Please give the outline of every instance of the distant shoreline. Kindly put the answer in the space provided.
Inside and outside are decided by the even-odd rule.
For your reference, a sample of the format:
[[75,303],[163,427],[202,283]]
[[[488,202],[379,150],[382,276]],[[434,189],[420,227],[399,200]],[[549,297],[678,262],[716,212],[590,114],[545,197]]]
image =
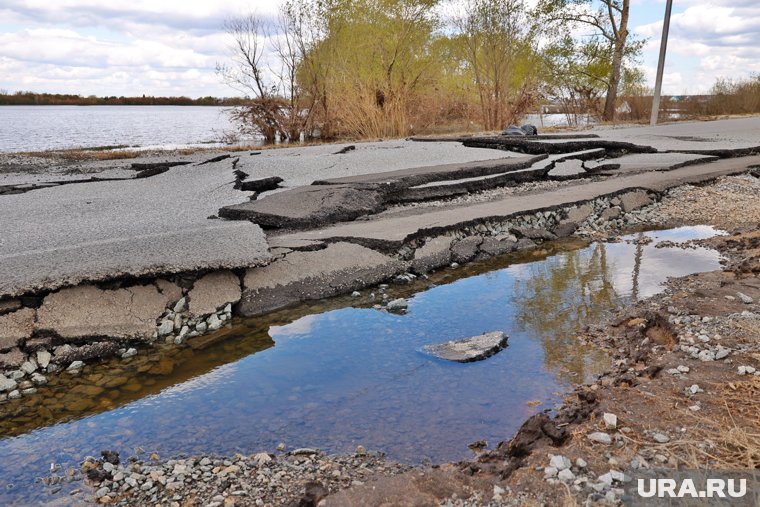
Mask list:
[[94,104],[84,103],[80,104],[74,103],[46,104],[26,103],[14,104],[0,103],[0,107],[7,106],[96,106],[165,106],[194,107],[233,107],[240,104],[171,104],[167,103],[157,104],[130,104],[108,103],[100,103]]
[[71,105],[94,106],[100,105],[117,106],[127,105],[138,106],[166,106],[170,105],[183,106],[238,106],[247,104],[248,99],[239,97],[200,97],[195,99],[182,96],[176,97],[134,96],[130,97],[122,96],[107,96],[103,97],[89,96],[85,97],[80,95],[70,94],[55,94],[24,92],[10,93],[0,93],[0,105],[31,106]]

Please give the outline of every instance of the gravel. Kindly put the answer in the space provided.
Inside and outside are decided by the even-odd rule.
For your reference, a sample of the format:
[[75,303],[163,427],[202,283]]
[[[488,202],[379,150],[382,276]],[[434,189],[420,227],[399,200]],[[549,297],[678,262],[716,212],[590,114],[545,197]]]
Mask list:
[[354,455],[329,456],[319,450],[303,448],[284,454],[257,453],[249,456],[237,455],[228,457],[202,456],[160,461],[155,453],[150,460],[143,461],[130,459],[127,463],[113,464],[103,459],[86,458],[81,467],[81,472],[93,487],[96,502],[119,505],[227,505],[231,504],[256,505],[286,505],[307,499],[318,500],[325,495],[353,485],[361,485],[372,477],[396,475],[410,470],[409,466],[385,461],[381,453],[367,452],[362,448]]

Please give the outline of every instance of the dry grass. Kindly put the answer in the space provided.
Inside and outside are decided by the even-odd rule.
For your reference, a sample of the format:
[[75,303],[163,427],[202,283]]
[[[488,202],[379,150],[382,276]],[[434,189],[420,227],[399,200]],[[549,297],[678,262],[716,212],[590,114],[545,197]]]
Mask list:
[[[700,469],[741,470],[760,468],[760,377],[752,376],[746,380],[723,382],[710,386],[712,404],[703,403],[701,411],[693,412],[684,405],[682,395],[666,396],[645,396],[647,410],[654,414],[667,414],[667,426],[684,427],[688,430],[681,437],[664,444],[655,444],[658,453],[667,456],[686,469]],[[623,461],[630,459],[642,449],[654,446],[651,441],[638,435],[621,433],[627,444],[618,451]],[[599,428],[580,425],[572,431],[572,441],[580,452],[589,457],[598,453],[598,449],[587,440],[586,434]],[[659,424],[665,424],[666,420],[662,419]]]
[[[702,469],[706,468],[728,470],[754,469],[760,467],[760,412],[757,408],[760,404],[760,378],[752,376],[749,380],[716,384],[712,386],[714,399],[719,400],[722,405],[711,408],[703,404],[703,411],[693,412],[684,406],[681,399],[660,397],[653,401],[662,409],[661,413],[668,413],[670,421],[677,420],[677,426],[687,427],[687,431],[684,436],[664,444],[657,444],[658,453],[674,458],[685,469]],[[625,434],[624,437],[633,451],[637,453],[639,448],[651,446],[651,443]]]
[[99,149],[83,149],[61,150],[34,152],[27,152],[21,153],[21,155],[40,158],[68,161],[71,162],[94,161],[113,160],[137,158],[143,155],[141,152],[133,150],[115,149]]
[[701,415],[697,413],[692,415],[694,428],[690,433],[690,438],[669,443],[667,447],[689,468],[701,468],[709,461],[710,468],[721,469],[754,469],[760,467],[760,384],[760,378],[752,377],[746,381],[729,382],[715,387],[716,397],[722,400],[723,405],[720,409],[721,414]]

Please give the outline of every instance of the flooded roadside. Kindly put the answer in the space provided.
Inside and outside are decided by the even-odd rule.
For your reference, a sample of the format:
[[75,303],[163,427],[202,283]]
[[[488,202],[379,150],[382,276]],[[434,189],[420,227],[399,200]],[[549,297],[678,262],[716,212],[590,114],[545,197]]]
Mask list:
[[[544,250],[497,258],[456,269],[445,269],[426,280],[385,289],[391,298],[412,296],[406,315],[391,314],[371,307],[383,296],[379,289],[371,300],[369,290],[356,298],[340,298],[304,305],[239,324],[223,331],[226,339],[210,344],[202,351],[169,349],[154,357],[136,356],[129,361],[86,367],[78,377],[55,379],[3,416],[0,426],[2,493],[10,503],[35,497],[43,489],[30,481],[47,474],[51,462],[73,467],[86,455],[108,448],[130,455],[138,447],[167,456],[183,453],[247,453],[273,449],[282,441],[290,448],[306,446],[347,453],[358,446],[385,451],[390,458],[410,463],[453,461],[467,456],[467,443],[484,438],[492,443],[509,437],[526,418],[559,402],[563,393],[576,384],[589,380],[609,366],[604,351],[578,345],[575,334],[625,303],[658,293],[667,277],[719,269],[720,254],[702,247],[680,248],[678,243],[715,235],[710,227],[687,227],[628,236],[615,243],[557,243]],[[421,346],[494,330],[504,331],[510,338],[507,349],[481,363],[455,364],[434,359],[420,352]]]

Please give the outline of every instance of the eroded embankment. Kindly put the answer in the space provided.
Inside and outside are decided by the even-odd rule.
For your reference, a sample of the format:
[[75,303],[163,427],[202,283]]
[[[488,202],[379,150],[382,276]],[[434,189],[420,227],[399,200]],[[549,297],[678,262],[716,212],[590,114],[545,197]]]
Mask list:
[[642,189],[596,197],[588,202],[531,213],[508,214],[502,218],[491,217],[475,223],[469,219],[434,236],[422,234],[408,238],[393,250],[378,251],[354,242],[354,238],[319,241],[298,241],[288,237],[271,239],[274,259],[269,265],[245,270],[229,270],[173,275],[169,277],[115,280],[98,285],[88,284],[6,300],[1,303],[0,368],[4,373],[1,397],[11,399],[35,392],[35,384],[45,383],[45,375],[64,369],[78,370],[83,362],[114,355],[131,356],[140,347],[161,341],[179,345],[219,329],[236,313],[245,316],[260,315],[294,303],[346,293],[398,277],[403,280],[447,265],[534,247],[542,242],[571,235],[577,231],[590,232],[608,223],[620,226],[636,224],[637,220],[632,213],[659,199],[659,194]]
[[[713,390],[726,388],[726,395],[738,390],[734,425],[746,434],[752,427],[750,406],[745,395],[747,367],[755,368],[753,334],[747,334],[755,323],[754,304],[759,295],[752,270],[733,271],[722,274],[701,275],[674,283],[668,294],[625,309],[618,319],[606,326],[592,326],[580,339],[605,344],[616,356],[616,367],[598,382],[573,393],[554,419],[540,414],[526,423],[513,440],[458,466],[416,471],[363,485],[331,479],[312,471],[320,490],[297,477],[283,477],[272,490],[295,502],[307,497],[318,500],[329,492],[348,487],[346,492],[327,497],[327,505],[377,505],[381,499],[444,501],[456,493],[461,505],[508,504],[518,499],[534,499],[554,504],[564,500],[569,492],[579,501],[614,503],[621,495],[624,478],[640,467],[669,466],[679,463],[699,463],[700,450],[736,467],[731,455],[752,459],[750,440],[738,445],[719,433],[721,397],[714,399]],[[169,462],[140,461],[138,474],[145,476],[123,502],[150,500],[154,487],[160,498],[193,496],[200,501],[213,501],[217,495],[245,506],[250,499],[232,492],[264,486],[262,471],[297,470],[310,471],[325,458],[312,450],[302,450],[288,456],[209,458],[202,456]],[[658,202],[619,218],[625,225],[669,219],[668,209],[685,211],[684,197],[696,222],[720,213],[719,198],[732,193],[737,204],[745,206],[748,218],[758,217],[755,201],[758,184],[752,177],[725,178],[713,186],[675,188]],[[714,241],[738,265],[750,266],[757,238],[736,236]],[[595,217],[582,229],[608,235],[618,232],[618,222]],[[161,472],[172,487],[165,492],[164,483],[152,481],[146,493],[140,489],[151,474]],[[189,485],[177,484],[174,478],[182,474],[177,465],[188,474],[201,474],[202,482],[190,481]],[[107,478],[101,498],[120,499]],[[675,406],[684,412],[665,421],[662,416]],[[693,425],[684,423],[689,413],[700,416]],[[361,466],[363,456],[345,457]],[[388,466],[384,475],[396,474],[398,469]],[[247,476],[243,470],[257,470],[256,478]],[[715,448],[699,447],[712,438]],[[653,403],[648,411],[640,410],[648,399]],[[102,463],[93,463],[95,470],[102,470]],[[708,203],[695,200],[704,195]],[[114,483],[120,490],[123,480]]]
[[[577,431],[585,431],[589,434],[594,433],[597,428],[592,431],[592,427],[604,403],[609,403],[609,397],[621,401],[613,408],[607,408],[606,404],[604,410],[614,410],[621,421],[626,417],[630,422],[625,426],[633,431],[643,431],[645,436],[654,434],[652,429],[644,426],[640,428],[632,422],[642,418],[635,415],[622,415],[631,407],[621,408],[625,406],[619,392],[615,390],[600,396],[599,390],[616,389],[623,385],[639,385],[643,379],[654,378],[661,374],[662,370],[657,363],[659,357],[657,349],[649,351],[643,350],[640,345],[636,347],[625,347],[623,342],[615,342],[613,349],[622,347],[624,351],[620,352],[618,370],[601,381],[596,388],[579,390],[576,402],[571,402],[561,411],[558,418],[552,421],[543,416],[533,420],[525,426],[511,443],[499,446],[496,450],[481,457],[476,463],[463,465],[467,474],[474,473],[474,478],[469,479],[458,472],[446,471],[425,473],[426,479],[420,481],[417,471],[412,475],[386,483],[384,491],[405,491],[411,495],[417,495],[422,491],[427,495],[434,494],[438,498],[445,498],[455,491],[460,498],[470,495],[472,504],[479,504],[494,495],[494,480],[504,492],[503,497],[507,500],[510,481],[527,481],[514,483],[536,496],[548,485],[555,485],[558,489],[552,491],[547,498],[556,498],[551,495],[562,495],[564,490],[562,484],[569,474],[564,472],[561,478],[556,479],[547,472],[548,479],[555,479],[556,483],[543,483],[542,472],[534,473],[537,477],[521,479],[520,474],[532,470],[535,466],[546,467],[544,454],[535,451],[546,449],[554,453],[561,452],[577,459],[571,452],[575,447],[563,447],[559,450],[553,450],[558,446],[574,445],[585,440],[573,437]],[[732,214],[738,210],[744,210],[741,216],[751,219],[758,215],[751,212],[756,195],[752,189],[758,185],[751,176],[742,177],[722,179],[717,185],[710,185],[703,188],[687,186],[674,189],[661,196],[662,202],[653,202],[629,213],[623,213],[622,201],[618,202],[615,198],[605,198],[589,203],[589,215],[579,222],[579,233],[599,234],[606,235],[614,233],[622,226],[627,227],[642,223],[650,223],[668,219],[670,211],[677,211],[688,216],[691,222],[707,223],[710,217],[722,226],[730,229],[731,219],[721,214],[722,209],[721,202],[731,195],[736,205],[727,211]],[[678,309],[664,320],[673,322],[664,325],[662,318],[648,315],[638,316],[636,308],[623,321],[623,336],[629,343],[633,340],[672,340],[673,332],[669,326],[687,325],[691,331],[691,344],[688,335],[684,336],[683,346],[676,350],[694,356],[696,361],[704,364],[702,357],[722,360],[728,357],[722,354],[741,354],[749,351],[738,343],[734,344],[727,340],[714,342],[710,344],[701,339],[701,329],[696,328],[694,323],[706,329],[711,320],[704,321],[701,317],[696,321],[691,315],[705,311],[694,307]],[[631,449],[627,447],[604,447],[605,444],[593,443],[590,450],[581,445],[582,452],[578,456],[582,462],[587,462],[586,467],[579,467],[573,460],[572,470],[574,481],[586,477],[586,481],[572,485],[573,494],[584,495],[597,494],[593,486],[601,487],[602,497],[608,493],[619,496],[615,481],[615,474],[605,476],[609,470],[602,468],[608,466],[617,471],[626,467],[617,466],[611,462],[607,465],[602,464],[605,451],[617,452],[618,448],[626,452]],[[717,292],[705,285],[705,289],[715,301],[724,301],[734,306],[725,306],[725,311],[736,313],[744,308],[752,308],[737,295],[739,291],[750,299],[758,297],[752,288],[747,288],[747,279],[734,282],[716,279],[713,283],[718,287],[726,287]],[[473,258],[485,255],[484,243],[495,236],[486,227],[485,231],[466,231],[478,236],[479,240],[463,241],[476,236],[469,236],[451,239],[448,249],[448,253],[444,252],[444,265],[452,259],[456,249],[462,259]],[[359,498],[367,499],[367,504],[372,504],[373,492],[355,484],[352,490],[342,501],[351,503]],[[551,215],[547,217],[543,213],[539,216],[535,215],[523,218],[528,229],[535,229],[553,222]],[[739,239],[729,239],[728,245],[735,250],[740,251],[742,256],[747,254],[746,250],[756,243],[751,237],[746,241]],[[232,463],[228,466],[222,460],[221,464],[200,465],[201,458],[190,463],[183,462],[183,466],[208,466],[212,468],[229,469],[227,474],[237,478],[237,473],[229,467],[235,464],[235,460],[227,460]],[[217,494],[222,494],[225,488],[215,483],[204,490],[203,495],[208,495],[209,502]],[[653,451],[642,451],[634,458],[639,463],[641,458],[648,462],[657,462],[658,454]],[[680,304],[691,304],[693,294],[689,292],[688,286],[684,286],[683,294],[678,297]],[[720,321],[722,327],[731,327],[730,322],[736,322],[740,325],[752,324],[751,317],[737,320],[733,317],[725,322]],[[678,362],[671,366],[682,374],[681,383],[691,382],[692,377],[677,369],[682,360],[677,356],[672,360]],[[192,289],[186,289],[181,292],[186,298],[185,303],[192,308],[194,299],[190,296]],[[309,454],[309,458],[294,457],[305,464],[309,462],[320,462],[321,458]],[[351,484],[338,481],[337,485],[330,483],[326,489],[333,491]],[[520,232],[510,233],[515,237],[511,241],[519,243],[521,239],[529,239]],[[158,469],[166,468],[164,463],[140,465]],[[410,246],[411,259],[421,259],[417,255],[420,249],[412,250]],[[751,259],[740,259],[745,266],[753,266]],[[514,470],[519,471],[515,477],[503,482]],[[618,442],[616,432],[607,430],[612,436],[614,442]],[[696,213],[694,207],[699,201],[701,213]],[[662,305],[660,300],[643,306]],[[679,315],[688,315],[689,319],[682,319],[676,322]],[[533,242],[537,244],[542,243],[542,238],[536,238]],[[174,485],[180,489],[170,494],[181,493],[183,487]],[[449,486],[443,488],[440,482],[445,480]],[[729,332],[721,331],[723,338],[729,336]],[[568,215],[559,220],[567,220],[572,210],[568,210]],[[402,257],[408,257],[408,254],[396,257],[400,263]],[[408,279],[410,275],[406,274],[398,280]],[[600,331],[599,336],[606,336],[607,331]],[[744,363],[740,366],[751,366],[751,362]],[[629,434],[621,430],[620,437]],[[627,463],[616,458],[618,464]],[[662,433],[671,431],[657,428]],[[648,385],[646,389],[650,391],[654,388]],[[581,430],[578,425],[587,425]],[[606,210],[612,210],[604,217]],[[460,249],[453,248],[460,243]],[[611,478],[608,485],[605,478]],[[158,484],[153,484],[157,488],[162,489]],[[664,444],[654,444],[666,447],[670,448]],[[518,220],[517,227],[523,224]],[[620,206],[620,210],[615,210],[616,206]],[[631,373],[631,364],[635,365]],[[361,463],[363,459],[359,458],[357,462]],[[691,205],[683,205],[684,198],[686,203]],[[575,207],[576,212],[582,207]],[[684,219],[676,217],[676,221]],[[686,450],[694,448],[686,446]],[[595,452],[602,453],[598,457]],[[610,217],[610,213],[617,216]],[[658,331],[661,327],[665,331]],[[734,216],[733,223],[737,222]]]
[[[179,345],[220,328],[235,313],[245,316],[259,315],[301,301],[318,299],[345,293],[397,277],[408,278],[445,265],[533,247],[542,242],[571,235],[578,229],[597,227],[600,222],[627,223],[619,217],[650,204],[669,188],[690,182],[705,182],[725,174],[740,173],[759,161],[752,157],[714,162],[675,169],[666,164],[664,172],[651,172],[587,182],[534,196],[523,196],[427,213],[385,217],[302,233],[287,233],[269,238],[273,261],[257,268],[177,273],[165,276],[124,277],[54,290],[41,290],[0,301],[0,369],[3,373],[0,397],[13,399],[35,392],[36,386],[46,382],[45,375],[64,369],[78,370],[83,362],[113,355],[132,356],[138,346],[162,341]],[[563,154],[552,159],[542,156],[412,169],[326,181],[252,201],[252,205],[292,203],[294,195],[302,206],[292,205],[300,219],[321,224],[314,212],[327,222],[344,219],[356,192],[363,194],[354,201],[364,214],[369,191],[379,210],[394,200],[388,196],[406,191],[425,191],[430,183],[453,181],[467,192],[472,179],[502,173],[510,178],[524,171],[544,173],[559,162],[596,156],[595,150],[648,151],[599,140],[548,142]],[[149,167],[137,166],[137,171],[166,171],[171,163]],[[247,175],[235,169],[237,158],[232,163],[237,185],[246,181]],[[230,157],[222,156],[202,163],[216,163]],[[667,163],[679,168],[684,160],[671,160]],[[335,198],[326,202],[322,188]],[[488,141],[514,144],[514,140]],[[316,192],[312,199],[301,199]]]

